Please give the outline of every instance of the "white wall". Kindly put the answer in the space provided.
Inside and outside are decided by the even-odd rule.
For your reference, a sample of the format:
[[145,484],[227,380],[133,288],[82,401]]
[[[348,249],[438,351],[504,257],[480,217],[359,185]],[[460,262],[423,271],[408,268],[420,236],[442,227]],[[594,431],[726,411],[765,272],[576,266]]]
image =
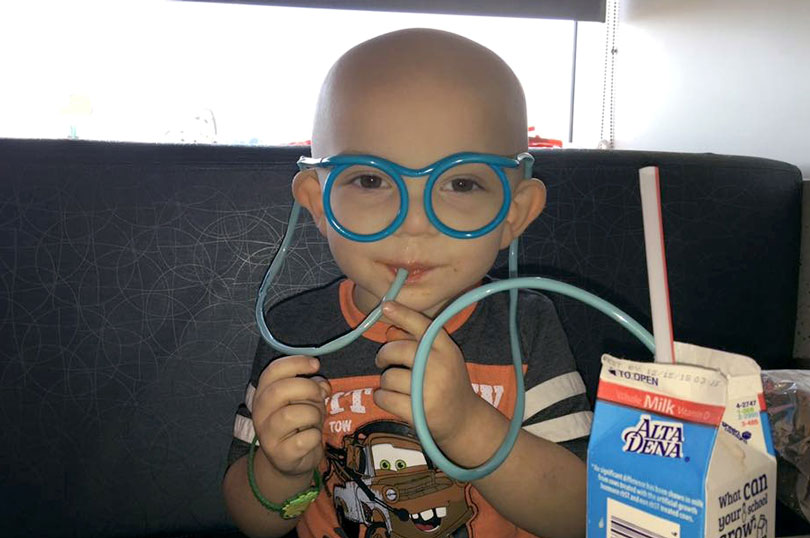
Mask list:
[[705,152],[760,156],[786,161],[799,166],[805,177],[810,177],[810,0],[777,0],[766,2],[747,0],[621,0],[617,43],[618,51],[616,78],[616,148]]

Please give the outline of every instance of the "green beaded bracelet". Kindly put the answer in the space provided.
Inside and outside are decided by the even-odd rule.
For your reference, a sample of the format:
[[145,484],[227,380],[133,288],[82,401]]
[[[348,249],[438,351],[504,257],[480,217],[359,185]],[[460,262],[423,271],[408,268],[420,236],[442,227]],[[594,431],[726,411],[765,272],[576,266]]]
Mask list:
[[313,472],[314,486],[287,499],[281,504],[275,504],[270,501],[263,495],[259,489],[255,479],[254,468],[255,449],[258,442],[258,437],[254,435],[248,456],[248,478],[251,489],[256,499],[266,508],[271,511],[279,513],[280,517],[284,519],[294,519],[300,516],[317,497],[322,486],[321,476],[316,467]]

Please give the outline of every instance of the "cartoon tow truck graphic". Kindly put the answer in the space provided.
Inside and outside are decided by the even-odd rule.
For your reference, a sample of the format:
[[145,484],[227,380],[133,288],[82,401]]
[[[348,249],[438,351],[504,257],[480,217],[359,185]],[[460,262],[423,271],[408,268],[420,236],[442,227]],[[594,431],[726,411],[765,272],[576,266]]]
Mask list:
[[360,536],[360,523],[366,527],[364,538],[416,538],[425,536],[463,538],[468,536],[465,524],[472,516],[472,510],[465,500],[464,484],[451,479],[427,460],[414,433],[407,425],[391,421],[375,421],[360,427],[353,435],[344,437],[342,448],[327,446],[328,476],[333,475],[338,479],[333,491],[333,499],[341,528],[347,536]]

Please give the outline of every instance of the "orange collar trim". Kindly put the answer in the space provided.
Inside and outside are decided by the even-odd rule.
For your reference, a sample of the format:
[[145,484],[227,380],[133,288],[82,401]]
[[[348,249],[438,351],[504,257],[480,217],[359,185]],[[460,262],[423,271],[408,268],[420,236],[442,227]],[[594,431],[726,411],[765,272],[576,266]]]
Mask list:
[[[353,300],[353,291],[356,284],[349,279],[344,279],[339,286],[339,301],[342,314],[348,325],[352,328],[356,327],[367,317],[357,307]],[[363,334],[364,337],[375,342],[384,343],[394,340],[402,339],[407,333],[389,324],[378,321]],[[455,315],[445,324],[444,328],[450,335],[461,327],[471,316],[478,302],[469,305]]]

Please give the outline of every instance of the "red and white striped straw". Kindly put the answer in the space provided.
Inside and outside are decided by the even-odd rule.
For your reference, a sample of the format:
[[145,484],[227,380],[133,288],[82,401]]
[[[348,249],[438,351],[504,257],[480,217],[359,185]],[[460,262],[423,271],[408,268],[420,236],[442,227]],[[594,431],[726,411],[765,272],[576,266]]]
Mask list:
[[648,280],[650,293],[653,333],[656,351],[655,362],[670,363],[675,362],[673,336],[665,253],[661,205],[659,171],[657,167],[652,166],[639,169],[639,176],[647,266]]

